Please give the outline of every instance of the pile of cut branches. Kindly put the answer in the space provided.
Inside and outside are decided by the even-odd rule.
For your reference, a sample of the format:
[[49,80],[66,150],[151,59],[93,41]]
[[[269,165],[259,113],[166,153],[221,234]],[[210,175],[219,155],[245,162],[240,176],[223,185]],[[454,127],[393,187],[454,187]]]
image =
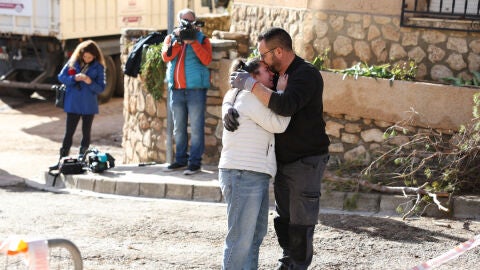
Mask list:
[[[401,145],[394,147],[378,156],[362,173],[371,178],[385,178],[401,180],[407,186],[416,186],[426,184],[425,188],[433,192],[463,193],[480,192],[480,94],[475,94],[474,99],[475,104],[473,113],[474,117],[469,124],[462,126],[459,132],[449,136],[430,129],[409,136],[409,141]],[[397,135],[397,130],[405,131],[408,129],[398,125],[389,128],[385,133],[387,140]]]
[[[409,126],[410,120],[406,120],[387,129],[385,133],[385,147],[380,150],[374,160],[356,177],[344,177],[338,174],[326,173],[325,179],[333,182],[347,184],[355,184],[366,188],[384,193],[417,194],[413,206],[403,212],[405,218],[414,213],[421,215],[430,204],[435,203],[439,209],[447,212],[450,210],[441,204],[437,197],[449,197],[459,194],[480,194],[480,94],[474,94],[473,118],[470,123],[461,127],[460,131],[451,135],[444,134],[432,129],[424,129],[424,131],[413,134],[409,134],[407,126]],[[397,146],[392,146],[387,143],[399,133],[410,138],[407,142]]]

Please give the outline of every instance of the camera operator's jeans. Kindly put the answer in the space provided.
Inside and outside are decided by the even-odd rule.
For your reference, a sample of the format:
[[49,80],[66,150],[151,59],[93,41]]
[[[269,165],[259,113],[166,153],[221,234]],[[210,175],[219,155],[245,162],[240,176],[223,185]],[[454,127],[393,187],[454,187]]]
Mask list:
[[226,270],[231,269],[258,269],[258,264],[259,248],[267,232],[269,199],[269,183],[271,176],[267,174],[245,170],[223,169],[219,169],[219,175],[220,187],[227,203],[228,228],[223,255],[222,269]]
[[[206,98],[207,89],[186,89],[182,90],[170,90],[170,104],[174,126],[174,130],[173,131],[176,145],[175,158],[175,162],[184,165],[193,165],[200,166],[203,153],[204,153],[204,132],[205,120]],[[190,117],[191,139],[190,155],[187,154],[188,142],[188,133],[187,129],[188,121]]]

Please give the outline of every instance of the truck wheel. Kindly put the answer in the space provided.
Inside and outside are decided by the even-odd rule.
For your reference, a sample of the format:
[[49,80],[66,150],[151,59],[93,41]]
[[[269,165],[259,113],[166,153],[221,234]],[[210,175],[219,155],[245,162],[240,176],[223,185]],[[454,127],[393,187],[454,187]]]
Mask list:
[[106,66],[106,86],[104,90],[101,94],[98,95],[98,99],[100,103],[105,103],[109,101],[115,91],[117,79],[115,64],[111,56],[105,56]]
[[114,95],[118,97],[123,97],[124,95],[124,75],[123,70],[121,64],[120,55],[118,55],[113,58],[114,60],[115,66],[117,70],[117,78],[116,87]]

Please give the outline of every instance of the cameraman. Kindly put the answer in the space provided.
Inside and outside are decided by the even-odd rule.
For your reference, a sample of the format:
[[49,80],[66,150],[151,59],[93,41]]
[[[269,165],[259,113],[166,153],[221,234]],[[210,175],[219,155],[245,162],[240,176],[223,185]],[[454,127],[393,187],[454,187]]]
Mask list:
[[[162,58],[167,64],[167,70],[166,74],[170,98],[170,104],[174,125],[174,135],[176,147],[175,152],[175,161],[166,168],[170,171],[182,169],[186,168],[183,174],[190,175],[199,172],[201,168],[201,160],[204,150],[204,134],[206,99],[206,94],[207,90],[210,86],[210,73],[207,67],[210,63],[212,59],[212,47],[209,39],[202,33],[197,25],[194,11],[187,9],[183,9],[178,14],[179,27],[166,37],[163,43],[162,54]],[[188,135],[187,131],[188,119],[190,117],[191,137],[191,142],[190,153],[187,155],[188,143]]]

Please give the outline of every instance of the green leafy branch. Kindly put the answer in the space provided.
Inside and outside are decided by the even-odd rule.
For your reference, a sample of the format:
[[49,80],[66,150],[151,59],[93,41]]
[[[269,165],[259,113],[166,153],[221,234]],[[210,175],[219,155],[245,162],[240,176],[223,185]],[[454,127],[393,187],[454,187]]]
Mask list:
[[144,81],[147,91],[152,95],[155,100],[159,100],[163,96],[164,90],[164,83],[166,72],[166,63],[163,61],[161,53],[163,43],[156,45],[151,45],[146,48],[144,48],[142,58],[143,62],[141,66],[141,75]]
[[473,76],[472,79],[464,79],[457,77],[450,77],[442,78],[444,81],[452,84],[456,86],[473,86],[480,87],[480,72],[476,71],[474,71],[472,72]]
[[381,78],[391,80],[401,80],[414,81],[417,71],[417,66],[414,60],[410,60],[401,64],[396,64],[392,66],[391,64],[373,65],[369,66],[365,63],[361,62],[356,64],[349,68],[345,69],[328,69],[323,67],[324,60],[318,57],[313,60],[314,67],[315,66],[321,70],[325,70],[333,72],[340,73],[344,74],[343,79],[344,79],[348,76],[352,76],[356,79],[361,76],[364,77]]

